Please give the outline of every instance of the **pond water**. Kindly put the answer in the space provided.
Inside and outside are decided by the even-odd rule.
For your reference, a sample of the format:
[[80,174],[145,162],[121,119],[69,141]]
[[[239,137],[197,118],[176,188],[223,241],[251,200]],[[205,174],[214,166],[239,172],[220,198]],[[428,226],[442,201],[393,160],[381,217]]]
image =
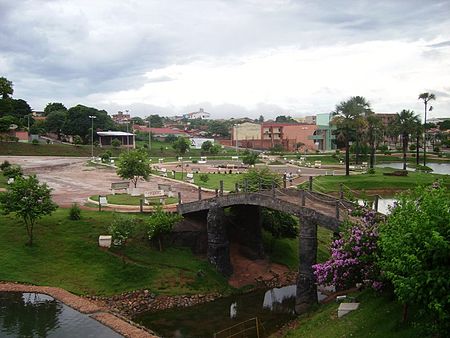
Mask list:
[[88,316],[77,311],[47,295],[35,293],[9,292],[0,292],[0,337],[79,337],[118,338],[122,336]]
[[[427,163],[427,166],[433,169],[432,173],[439,174],[450,174],[450,163],[443,163],[429,162],[431,163]],[[401,162],[391,162],[387,163],[384,163],[376,165],[376,167],[383,168],[389,167],[391,168],[398,169],[402,169],[403,167],[403,163]],[[408,164],[407,162],[407,170],[412,171],[416,170],[413,168],[408,167],[409,162]]]
[[[154,313],[148,312],[135,317],[135,321],[153,330],[164,337],[212,337],[214,333],[252,318],[257,317],[264,326],[263,336],[267,336],[280,328],[283,324],[296,317],[294,310],[295,302],[296,284],[284,287],[271,289],[266,291],[262,290],[240,295],[236,295],[199,305],[183,309],[172,309]],[[325,295],[318,293],[319,300],[325,299]]]
[[[389,212],[389,207],[392,207],[396,201],[396,199],[392,198],[383,198],[383,197],[378,200],[378,212],[383,213],[381,214],[387,215]],[[364,205],[364,200],[358,200],[358,204],[362,206]]]

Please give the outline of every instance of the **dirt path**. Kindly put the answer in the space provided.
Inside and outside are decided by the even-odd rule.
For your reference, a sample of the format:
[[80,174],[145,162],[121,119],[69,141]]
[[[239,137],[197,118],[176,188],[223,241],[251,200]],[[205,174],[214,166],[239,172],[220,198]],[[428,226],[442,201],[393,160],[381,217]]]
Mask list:
[[245,257],[239,252],[240,246],[236,243],[231,243],[230,248],[230,258],[233,269],[233,273],[229,280],[230,285],[237,288],[249,285],[255,285],[259,282],[264,282],[269,283],[274,280],[284,285],[283,280],[291,272],[287,267],[279,264],[269,262],[269,259],[251,260]]
[[[36,174],[39,180],[48,184],[53,190],[52,195],[55,202],[59,205],[65,207],[69,207],[72,203],[76,202],[80,204],[84,204],[89,196],[96,195],[103,195],[111,193],[110,187],[112,182],[123,181],[116,174],[113,168],[99,166],[95,167],[87,165],[88,158],[47,157],[37,156],[0,156],[0,162],[7,160],[12,163],[21,165],[25,172],[31,174]],[[144,181],[138,182],[138,188],[143,191],[157,190],[159,184],[170,184],[175,194],[180,191],[184,201],[192,201],[198,199],[198,193],[197,189],[182,182],[178,182],[168,181],[161,177],[152,177],[148,182]],[[203,198],[212,197],[212,193],[203,192]]]

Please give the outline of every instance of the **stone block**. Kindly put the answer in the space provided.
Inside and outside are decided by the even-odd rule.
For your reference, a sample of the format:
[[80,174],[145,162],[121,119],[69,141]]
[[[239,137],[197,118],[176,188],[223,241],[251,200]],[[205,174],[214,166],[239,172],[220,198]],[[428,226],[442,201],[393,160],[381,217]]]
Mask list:
[[100,235],[99,238],[99,246],[102,247],[110,248],[112,243],[112,236],[108,235]]
[[359,305],[359,303],[341,303],[338,309],[338,318],[340,318],[352,311],[358,309]]

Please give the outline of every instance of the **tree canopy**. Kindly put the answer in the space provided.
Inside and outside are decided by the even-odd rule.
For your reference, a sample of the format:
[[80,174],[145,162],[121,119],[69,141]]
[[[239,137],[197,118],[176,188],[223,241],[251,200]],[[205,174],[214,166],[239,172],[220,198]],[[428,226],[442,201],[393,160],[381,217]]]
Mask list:
[[105,110],[99,110],[95,108],[83,106],[84,105],[78,105],[74,107],[71,107],[68,111],[66,122],[64,125],[63,132],[68,135],[78,135],[82,137],[85,142],[89,141],[91,133],[91,121],[89,116],[96,116],[96,119],[94,121],[94,129],[107,130],[113,128],[114,124],[111,118]]
[[18,176],[12,184],[8,186],[7,192],[0,194],[0,205],[4,213],[15,213],[16,217],[21,218],[26,228],[28,236],[28,243],[31,247],[33,243],[33,231],[36,221],[45,215],[49,215],[56,210],[57,206],[51,199],[51,189],[45,184],[47,183],[40,184],[36,176],[30,176],[26,178]]
[[282,123],[284,123],[297,124],[298,122],[294,120],[291,116],[281,115],[276,117],[275,122]]
[[382,253],[380,263],[386,277],[393,285],[395,293],[401,302],[420,305],[425,315],[431,315],[434,328],[442,333],[450,331],[450,299],[449,295],[450,285],[450,202],[448,196],[448,190],[437,183],[432,187],[418,187],[412,192],[399,195],[396,206],[380,229],[380,237]]
[[156,114],[153,115],[148,116],[150,117],[145,118],[146,121],[150,121],[150,126],[153,128],[162,128],[164,125],[163,118]]
[[48,103],[44,109],[44,113],[46,116],[53,112],[58,111],[66,112],[67,110],[67,108],[61,103]]
[[13,83],[6,78],[4,77],[0,77],[0,94],[2,98],[2,99],[6,99],[13,95],[14,90],[13,89]]
[[190,143],[188,139],[182,137],[178,137],[176,141],[174,142],[172,146],[179,155],[184,155],[190,148]]
[[121,154],[117,163],[117,175],[124,179],[128,179],[132,181],[136,188],[139,178],[149,179],[148,178],[151,172],[149,160],[146,153],[140,150],[132,150],[134,151],[125,152]]

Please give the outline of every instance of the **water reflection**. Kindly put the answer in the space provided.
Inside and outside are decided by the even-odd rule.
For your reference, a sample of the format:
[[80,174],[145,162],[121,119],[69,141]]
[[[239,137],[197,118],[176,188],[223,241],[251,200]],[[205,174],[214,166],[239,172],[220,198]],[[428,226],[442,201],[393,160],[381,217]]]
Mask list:
[[107,337],[123,337],[89,317],[76,311],[51,297],[43,294],[33,293],[11,292],[0,292],[0,337],[94,337],[98,338]]
[[[278,330],[283,324],[296,317],[294,310],[295,305],[296,285],[291,285],[286,287],[270,289],[266,291],[262,290],[240,295],[235,295],[204,304],[182,309],[175,309],[163,311],[155,313],[148,312],[140,315],[134,318],[135,321],[155,331],[160,335],[167,337],[211,337],[214,333],[222,330],[252,318],[257,317],[263,324],[266,336]],[[319,301],[326,297],[322,294],[318,293]]]

